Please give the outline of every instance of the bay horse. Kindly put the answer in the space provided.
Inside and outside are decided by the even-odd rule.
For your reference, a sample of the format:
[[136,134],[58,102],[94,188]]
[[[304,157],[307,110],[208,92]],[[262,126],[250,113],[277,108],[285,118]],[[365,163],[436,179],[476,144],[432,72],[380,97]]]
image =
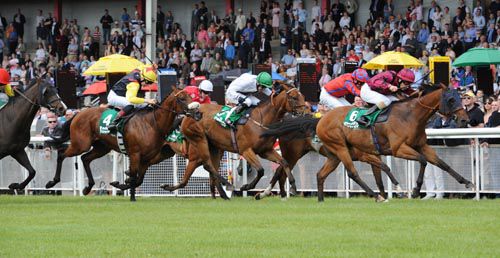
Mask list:
[[[301,158],[310,152],[317,152],[326,157],[331,156],[324,146],[315,147],[313,143],[311,133],[298,131],[285,135],[279,136],[279,144],[282,155],[292,169]],[[387,198],[381,174],[381,170],[385,172],[391,181],[396,187],[396,192],[403,192],[398,181],[393,174],[388,166],[381,160],[380,156],[365,153],[357,149],[353,148],[351,151],[351,155],[355,161],[356,160],[370,164],[377,186],[382,197]],[[269,195],[276,182],[279,182],[280,192],[280,196],[285,199],[286,195],[285,186],[286,175],[281,165],[277,170],[270,183],[270,186],[264,191],[256,195],[254,199],[259,200]],[[318,201],[324,201],[323,185],[328,175],[336,169],[336,167],[330,167],[330,171],[325,169],[323,174],[317,174],[318,190]],[[272,135],[271,130],[269,130],[263,135]]]
[[[190,96],[184,91],[173,87],[172,92],[160,105],[156,105],[152,109],[145,109],[137,111],[124,126],[123,134],[126,150],[130,161],[129,178],[123,185],[113,181],[111,185],[122,190],[130,189],[130,200],[135,202],[135,188],[142,184],[146,170],[150,165],[155,164],[175,154],[170,147],[166,146],[165,139],[166,134],[171,130],[175,117],[189,109],[192,101]],[[95,184],[90,167],[92,161],[103,156],[113,150],[120,152],[119,147],[115,136],[108,134],[99,134],[99,120],[106,107],[94,107],[82,111],[72,119],[65,123],[64,129],[63,140],[70,139],[70,145],[65,149],[61,149],[58,153],[56,173],[53,179],[46,184],[46,188],[51,188],[60,181],[61,168],[63,160],[67,157],[71,157],[85,153],[81,158],[88,180],[88,185],[83,190],[83,194],[87,195]]]
[[[198,121],[190,117],[184,120],[181,125],[181,130],[193,151],[196,152],[196,162],[190,162],[187,167],[183,178],[181,182],[173,186],[165,184],[161,186],[164,190],[172,191],[184,187],[195,169],[203,162],[204,166],[208,165],[210,169],[217,171],[219,167],[221,158],[224,151],[237,153],[244,157],[257,172],[257,177],[251,182],[241,187],[242,191],[253,189],[264,174],[264,170],[257,155],[282,166],[291,184],[291,191],[296,191],[295,181],[287,163],[276,151],[273,147],[277,137],[260,137],[269,125],[281,120],[287,112],[302,114],[306,111],[305,99],[298,89],[281,82],[277,82],[269,99],[254,108],[247,123],[243,125],[238,125],[233,137],[231,130],[222,127],[213,117],[223,106],[215,104],[204,104],[199,107],[202,118]],[[211,186],[212,196],[214,196],[214,183],[211,176]]]
[[[391,114],[386,122],[375,124],[373,128],[373,134],[370,129],[365,130],[353,129],[343,126],[343,120],[352,107],[339,107],[327,113],[322,119],[300,118],[280,124],[281,134],[295,130],[311,130],[316,131],[326,149],[330,154],[324,165],[318,173],[323,174],[328,174],[327,170],[337,166],[340,161],[344,164],[350,177],[367,192],[369,196],[374,196],[378,202],[384,198],[374,193],[359,176],[354,166],[351,153],[352,148],[357,148],[374,155],[391,155],[399,158],[417,161],[421,164],[416,186],[413,190],[412,197],[419,197],[427,161],[448,173],[467,188],[471,188],[475,186],[459,174],[437,156],[436,152],[427,143],[425,127],[430,117],[437,111],[446,115],[453,115],[457,118],[459,126],[465,127],[468,121],[468,116],[461,104],[460,96],[456,90],[448,89],[444,84],[432,87],[427,94],[420,93],[418,97],[399,102],[393,103]],[[376,145],[372,135],[376,136]]]
[[26,91],[22,92],[14,88],[16,94],[0,112],[0,122],[2,126],[0,128],[0,160],[9,155],[12,157],[28,171],[28,176],[22,183],[13,183],[9,185],[9,189],[14,190],[23,190],[29,182],[33,179],[36,173],[35,169],[33,168],[25,151],[26,146],[29,144],[31,135],[30,134],[31,125],[40,107],[45,107],[54,112],[59,116],[64,114],[67,108],[59,96],[56,88],[47,81],[40,78],[32,81]]

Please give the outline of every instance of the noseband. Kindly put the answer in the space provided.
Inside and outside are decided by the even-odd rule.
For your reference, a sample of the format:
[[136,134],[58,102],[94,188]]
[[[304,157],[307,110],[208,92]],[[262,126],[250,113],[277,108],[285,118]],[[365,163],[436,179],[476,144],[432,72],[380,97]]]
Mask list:
[[[300,108],[304,107],[306,105],[298,105],[296,100],[293,99],[289,94],[294,91],[297,91],[299,94],[299,96],[302,95],[298,89],[296,88],[291,88],[285,92],[287,98],[287,102],[289,102],[292,108],[291,107],[292,111],[291,112],[295,114],[297,113],[297,109]],[[271,96],[271,102],[272,106],[276,107],[275,103],[274,102],[274,97],[276,94],[274,90]],[[280,107],[280,111],[284,108]]]

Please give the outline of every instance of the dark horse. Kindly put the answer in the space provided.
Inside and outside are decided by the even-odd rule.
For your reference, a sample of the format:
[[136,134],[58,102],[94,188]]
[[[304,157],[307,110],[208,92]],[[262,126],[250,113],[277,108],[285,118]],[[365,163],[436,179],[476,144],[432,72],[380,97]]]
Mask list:
[[[257,177],[249,184],[242,186],[241,190],[252,190],[264,174],[264,170],[257,156],[258,155],[273,162],[280,164],[284,169],[292,185],[292,189],[295,189],[294,181],[287,163],[273,148],[277,137],[260,137],[268,125],[276,122],[282,119],[286,112],[299,113],[303,113],[306,109],[304,97],[298,89],[279,82],[275,87],[270,99],[262,103],[253,110],[248,122],[244,125],[238,125],[234,136],[232,136],[230,130],[222,127],[218,122],[213,119],[214,115],[221,110],[221,106],[214,104],[207,104],[201,105],[200,111],[202,115],[201,121],[197,121],[192,118],[185,119],[182,123],[181,129],[187,140],[191,150],[188,156],[196,161],[189,163],[182,181],[178,184],[173,186],[167,185],[162,185],[163,189],[171,191],[184,187],[188,181],[195,168],[203,164],[205,168],[216,171],[218,170],[223,151],[228,151],[241,154],[257,172]],[[211,182],[211,188],[213,196],[213,192],[214,186]],[[234,138],[235,142],[231,139]]]
[[[326,157],[330,155],[324,146],[320,143],[313,143],[311,134],[310,132],[296,131],[285,135],[279,136],[279,143],[282,156],[288,163],[292,169],[301,158],[310,152],[317,152]],[[354,160],[370,163],[377,186],[382,197],[387,198],[385,192],[381,171],[384,171],[396,187],[396,192],[402,193],[402,190],[398,181],[392,173],[389,167],[381,160],[380,156],[365,153],[357,149],[351,149],[351,155]],[[276,169],[277,170],[270,183],[270,187],[264,191],[256,195],[254,198],[258,200],[265,197],[270,194],[270,190],[274,187],[275,183],[279,181],[280,193],[282,198],[286,197],[285,184],[286,174],[281,166]],[[327,174],[317,174],[318,184],[318,192],[323,193],[323,183],[327,176],[336,169],[332,168]],[[264,135],[277,135],[272,133],[272,130],[268,130]],[[319,193],[318,198],[323,201],[323,195]]]
[[25,168],[26,168],[29,174],[27,178],[22,183],[13,183],[8,186],[13,190],[23,190],[29,182],[33,179],[36,173],[29,160],[24,148],[29,144],[30,138],[30,128],[36,114],[40,107],[45,107],[59,115],[65,114],[66,106],[57,93],[57,89],[48,82],[42,79],[38,79],[33,81],[29,87],[24,93],[16,89],[16,96],[12,97],[10,101],[0,112],[0,119],[1,123],[0,134],[0,159],[10,155]]
[[[171,94],[160,104],[151,109],[140,110],[126,123],[123,132],[126,150],[130,160],[129,179],[123,184],[114,181],[110,184],[122,190],[130,189],[130,200],[135,202],[135,188],[141,185],[148,167],[174,155],[172,149],[166,145],[165,136],[171,129],[176,115],[185,112],[192,100],[186,92],[174,88]],[[70,139],[71,143],[67,149],[58,151],[57,168],[54,180],[47,183],[46,187],[51,188],[60,181],[61,166],[64,159],[85,153],[81,158],[88,180],[88,186],[84,188],[83,192],[86,196],[95,184],[93,178],[90,167],[92,161],[103,156],[112,150],[119,151],[119,147],[116,138],[110,134],[102,135],[99,131],[99,119],[106,108],[94,107],[83,111],[65,124],[63,138]]]
[[[405,159],[418,161],[421,165],[416,187],[413,191],[413,197],[418,197],[422,186],[425,169],[428,162],[446,171],[460,183],[465,184],[467,188],[472,188],[474,185],[459,174],[437,156],[435,151],[427,143],[427,138],[425,132],[425,126],[430,117],[437,111],[449,115],[454,114],[457,118],[459,125],[463,127],[468,123],[468,117],[461,104],[460,97],[456,90],[449,89],[444,85],[431,88],[430,93],[422,94],[415,98],[393,104],[391,115],[387,122],[374,125],[374,135],[376,135],[379,147],[375,146],[370,130],[356,130],[343,126],[343,120],[352,107],[341,107],[328,112],[321,120],[301,118],[281,124],[281,133],[286,133],[295,130],[315,130],[329,154],[327,161],[318,173],[326,175],[341,162],[345,165],[350,178],[360,185],[370,196],[375,196],[379,201],[381,197],[373,192],[359,176],[353,163],[351,154],[352,148],[357,148],[371,154],[380,155],[390,155]],[[318,180],[318,184],[323,183]]]

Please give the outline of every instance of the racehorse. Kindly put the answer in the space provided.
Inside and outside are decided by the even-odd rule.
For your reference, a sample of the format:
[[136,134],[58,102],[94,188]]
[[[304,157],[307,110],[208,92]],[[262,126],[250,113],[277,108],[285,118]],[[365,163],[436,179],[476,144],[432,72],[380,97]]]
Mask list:
[[[222,106],[214,104],[202,104],[199,110],[203,117],[198,121],[192,118],[183,119],[181,130],[192,148],[197,151],[199,160],[196,162],[190,162],[187,167],[182,181],[174,186],[166,185],[161,186],[164,190],[172,191],[184,187],[187,183],[195,168],[199,166],[201,161],[205,160],[204,166],[210,163],[210,169],[218,170],[223,151],[238,153],[244,157],[257,172],[257,176],[252,182],[241,187],[242,191],[253,189],[264,174],[264,169],[256,155],[281,165],[289,179],[291,186],[291,191],[295,191],[295,181],[287,163],[273,148],[277,137],[265,137],[261,138],[260,135],[267,129],[267,125],[280,121],[287,112],[301,114],[307,111],[306,109],[304,97],[299,90],[282,82],[277,82],[271,95],[270,99],[265,101],[259,105],[252,111],[248,122],[244,125],[238,125],[236,132],[224,128],[213,118],[216,113],[220,111]],[[214,187],[212,177],[211,184],[212,196]]]
[[[280,136],[272,133],[270,129],[263,135],[270,135],[279,136],[279,143],[282,156],[288,163],[291,168],[295,166],[298,160],[310,152],[317,152],[326,157],[330,155],[323,145],[316,147],[312,140],[311,134],[306,132],[297,131],[290,134]],[[353,159],[368,163],[371,165],[372,170],[377,186],[382,197],[387,198],[384,187],[381,174],[381,170],[385,172],[395,186],[397,192],[402,192],[401,188],[398,181],[392,173],[387,165],[381,160],[379,156],[364,153],[357,149],[351,149],[351,155]],[[276,182],[279,181],[280,190],[280,194],[282,198],[286,197],[285,185],[286,175],[282,169],[281,165],[277,170],[270,183],[270,186],[264,191],[254,196],[258,200],[269,195]],[[330,167],[330,170],[324,169],[322,174],[317,173],[318,197],[319,202],[324,200],[323,184],[328,175],[335,170],[337,166],[333,167]],[[306,134],[304,135],[297,135],[299,134]]]
[[300,118],[284,122],[280,127],[282,134],[296,130],[311,130],[316,131],[326,149],[330,154],[325,164],[318,173],[322,174],[334,167],[341,161],[345,165],[349,177],[357,183],[371,196],[375,196],[378,201],[383,200],[381,196],[374,193],[359,176],[354,166],[350,152],[353,147],[375,155],[390,155],[405,159],[418,161],[421,165],[417,182],[412,194],[415,198],[419,196],[426,165],[429,162],[447,172],[459,182],[469,188],[475,187],[472,183],[464,178],[437,156],[435,151],[426,142],[425,126],[430,117],[437,111],[446,115],[454,115],[458,121],[459,126],[465,127],[468,121],[468,116],[461,104],[460,96],[456,90],[449,89],[443,84],[436,86],[430,86],[429,93],[425,94],[421,91],[418,97],[394,103],[392,106],[392,110],[387,122],[375,124],[372,131],[353,129],[343,126],[343,120],[352,107],[341,107],[328,112],[322,119]]
[[[165,135],[171,130],[175,115],[186,112],[191,101],[191,97],[184,91],[173,88],[172,92],[160,105],[156,105],[152,109],[143,109],[138,111],[128,120],[123,129],[123,134],[126,150],[130,160],[129,179],[123,185],[113,181],[111,185],[122,190],[130,189],[130,200],[135,202],[135,188],[141,185],[148,167],[174,155],[172,149],[165,144]],[[87,195],[95,183],[89,166],[92,161],[103,156],[113,150],[120,152],[116,137],[109,134],[99,134],[99,121],[106,108],[102,107],[96,107],[82,111],[72,119],[65,123],[64,129],[63,140],[71,139],[70,145],[65,149],[61,149],[58,153],[56,173],[54,179],[46,184],[46,188],[51,188],[60,181],[61,166],[64,159],[85,153],[81,158],[88,180],[88,185],[83,190],[83,194]]]
[[57,93],[57,89],[47,81],[41,79],[37,79],[32,81],[29,87],[24,93],[16,89],[13,90],[17,93],[10,101],[0,112],[0,120],[2,125],[0,129],[0,159],[10,155],[28,171],[29,175],[23,182],[10,184],[9,188],[13,190],[23,190],[29,182],[34,178],[36,172],[32,166],[25,151],[25,147],[29,144],[30,138],[30,128],[36,114],[40,107],[45,107],[59,115],[63,115],[66,110],[66,106]]

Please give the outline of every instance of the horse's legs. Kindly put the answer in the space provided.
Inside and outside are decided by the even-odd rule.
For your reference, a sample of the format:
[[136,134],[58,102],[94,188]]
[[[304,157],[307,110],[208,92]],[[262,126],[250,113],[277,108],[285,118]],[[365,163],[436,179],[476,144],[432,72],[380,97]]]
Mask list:
[[241,154],[253,168],[255,168],[257,172],[257,176],[256,177],[251,183],[243,185],[240,189],[242,191],[246,191],[255,188],[256,184],[257,184],[264,174],[264,170],[258,158],[251,148],[250,150],[250,148],[241,153]]
[[83,193],[84,195],[88,195],[95,184],[91,170],[90,165],[92,161],[101,157],[108,153],[111,150],[102,143],[98,141],[93,144],[93,147],[91,151],[83,155],[82,156],[81,158],[83,165],[85,171],[88,179],[88,186],[87,186],[83,189]]
[[181,181],[175,185],[171,186],[172,185],[164,184],[160,185],[160,187],[167,191],[171,192],[181,188],[184,188],[187,184],[190,178],[194,172],[197,167],[201,165],[201,162],[197,160],[189,160],[189,161],[186,167],[183,177]]
[[9,189],[14,190],[20,190],[24,189],[29,182],[33,179],[36,173],[36,172],[32,166],[26,153],[24,149],[23,149],[12,155],[11,156],[20,164],[26,169],[28,170],[28,176],[23,182],[19,183],[13,183],[9,185]]
[[422,154],[423,155],[424,155],[427,161],[445,171],[454,178],[460,183],[466,185],[466,188],[473,188],[474,186],[472,182],[466,179],[459,174],[446,163],[438,157],[434,149],[428,145],[426,143],[420,150]]
[[417,179],[416,186],[413,190],[412,196],[413,198],[417,198],[420,194],[421,187],[423,183],[424,174],[425,172],[425,168],[427,165],[427,161],[424,155],[421,154],[411,147],[405,144],[402,144],[398,149],[394,155],[396,157],[397,157],[410,160],[414,160],[419,162],[421,166],[420,167],[419,174]]
[[325,146],[331,153],[335,153],[345,166],[347,170],[348,176],[354,181],[362,188],[366,191],[369,196],[376,197],[376,201],[382,201],[385,199],[374,192],[368,186],[360,177],[355,167],[347,146],[345,146],[345,142],[341,143],[334,143],[333,146]]
[[66,148],[60,148],[62,149],[58,149],[57,156],[56,174],[55,175],[52,181],[47,182],[46,187],[47,189],[51,188],[60,182],[60,178],[62,167],[63,162],[66,157],[64,153],[65,153]]
[[[279,164],[281,166],[282,166],[289,180],[290,186],[291,184],[290,191],[295,196],[297,192],[297,188],[295,183],[295,179],[291,171],[290,167],[285,159],[282,158],[274,149],[268,152],[267,152],[262,155],[261,156],[266,159]],[[263,197],[270,194],[272,189],[272,185],[270,184],[263,193]]]
[[328,157],[324,164],[320,170],[317,174],[318,199],[319,203],[324,201],[324,182],[330,173],[331,173],[336,169],[340,162],[339,158],[335,156],[331,157]]

